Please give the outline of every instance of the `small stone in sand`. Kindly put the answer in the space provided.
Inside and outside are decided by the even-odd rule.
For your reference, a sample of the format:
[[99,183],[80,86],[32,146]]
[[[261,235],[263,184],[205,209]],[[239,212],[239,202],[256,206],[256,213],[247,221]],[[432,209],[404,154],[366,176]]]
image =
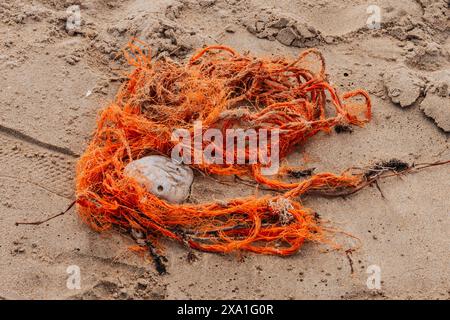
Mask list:
[[431,118],[436,122],[437,126],[444,130],[446,132],[450,132],[450,97],[443,97],[433,93],[429,93],[425,98],[420,104],[420,108],[427,116]]
[[407,107],[413,104],[419,97],[422,92],[424,85],[422,81],[409,70],[405,67],[399,67],[389,71],[385,73],[384,78],[384,84],[387,90],[387,94],[394,103],[398,104],[402,107]]
[[285,45],[290,46],[294,41],[297,37],[297,36],[292,28],[288,27],[279,31],[277,36],[276,39],[281,43]]

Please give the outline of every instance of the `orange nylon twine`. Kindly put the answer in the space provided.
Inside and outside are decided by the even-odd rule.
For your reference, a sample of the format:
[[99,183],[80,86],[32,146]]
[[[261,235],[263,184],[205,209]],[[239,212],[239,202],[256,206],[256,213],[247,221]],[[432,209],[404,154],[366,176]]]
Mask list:
[[[340,95],[326,80],[324,56],[316,49],[305,50],[295,61],[285,58],[259,58],[248,55],[241,55],[232,49],[224,46],[212,46],[200,49],[185,66],[170,60],[152,61],[149,49],[139,41],[133,39],[124,55],[134,68],[119,91],[115,100],[101,113],[93,139],[77,165],[76,192],[79,215],[95,230],[101,231],[115,227],[127,230],[136,229],[142,231],[151,240],[166,237],[200,250],[222,253],[241,250],[267,254],[290,255],[298,251],[305,241],[327,242],[324,232],[311,209],[305,208],[299,200],[300,196],[314,190],[335,190],[357,187],[362,181],[362,175],[320,173],[298,182],[291,183],[261,175],[262,164],[192,164],[191,166],[208,174],[247,176],[273,189],[285,190],[274,196],[253,196],[229,200],[225,202],[171,204],[156,197],[133,179],[124,175],[124,168],[130,161],[152,154],[170,155],[177,142],[170,139],[173,130],[183,128],[193,133],[194,121],[202,121],[202,130],[215,128],[224,133],[228,128],[279,129],[279,155],[281,159],[287,156],[294,146],[321,132],[328,132],[336,124],[350,124],[360,126],[371,119],[371,106],[368,94],[361,89]],[[358,103],[365,106],[365,117],[361,119],[350,111]],[[256,150],[244,150],[247,158]],[[334,108],[334,113],[327,110],[327,103]],[[355,97],[363,98],[364,102],[355,102]],[[316,63],[319,71],[311,71]]]

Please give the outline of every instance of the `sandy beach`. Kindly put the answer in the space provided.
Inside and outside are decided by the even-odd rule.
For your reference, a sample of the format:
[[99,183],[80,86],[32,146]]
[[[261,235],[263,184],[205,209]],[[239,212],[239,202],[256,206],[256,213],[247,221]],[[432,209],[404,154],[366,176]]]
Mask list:
[[[397,158],[409,163],[426,163],[450,159],[450,12],[448,0],[404,0],[398,1],[332,0],[180,0],[12,0],[0,2],[0,228],[0,299],[450,299],[449,239],[450,223],[450,165],[429,168],[413,174],[381,180],[378,188],[370,187],[345,198],[306,197],[303,202],[314,209],[333,226],[358,238],[359,242],[346,236],[336,235],[341,244],[360,247],[350,254],[320,244],[308,243],[295,255],[284,258],[246,253],[225,255],[195,252],[196,260],[189,259],[187,250],[177,243],[165,242],[168,275],[159,275],[154,265],[127,249],[135,242],[130,236],[113,232],[99,234],[83,224],[75,210],[39,226],[16,226],[14,222],[39,220],[64,210],[75,198],[75,164],[92,137],[99,111],[113,99],[129,68],[118,55],[132,36],[150,44],[155,59],[165,57],[184,63],[198,47],[214,44],[228,45],[242,53],[247,51],[260,56],[296,56],[306,48],[317,47],[326,58],[328,79],[341,92],[361,88],[366,90],[372,99],[373,117],[370,123],[349,133],[321,133],[299,146],[288,158],[289,164],[314,166],[317,172],[327,171],[337,173],[351,167],[366,167],[378,162]],[[253,188],[240,184],[225,186],[196,174],[190,197],[198,202],[218,200],[254,194]],[[67,286],[72,266],[78,267],[81,281],[79,289]],[[366,284],[374,267],[380,271],[380,288],[371,288]]]

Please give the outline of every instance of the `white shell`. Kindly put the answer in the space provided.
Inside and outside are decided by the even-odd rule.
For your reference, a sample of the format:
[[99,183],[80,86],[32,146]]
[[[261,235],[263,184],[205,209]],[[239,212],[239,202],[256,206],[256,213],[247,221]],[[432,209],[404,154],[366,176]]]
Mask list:
[[152,155],[131,162],[124,168],[124,174],[135,179],[150,192],[159,197],[173,203],[180,203],[187,199],[189,195],[191,185],[193,181],[193,170],[187,166],[175,163],[171,159],[157,155]]

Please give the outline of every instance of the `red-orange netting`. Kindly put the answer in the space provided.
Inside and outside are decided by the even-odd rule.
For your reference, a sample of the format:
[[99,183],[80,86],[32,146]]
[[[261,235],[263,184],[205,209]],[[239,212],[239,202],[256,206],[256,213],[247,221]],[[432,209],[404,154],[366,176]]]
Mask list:
[[[256,183],[281,191],[275,195],[253,196],[218,202],[173,204],[156,197],[133,179],[124,175],[124,168],[130,161],[152,154],[170,155],[177,142],[170,138],[175,129],[185,128],[193,134],[194,121],[202,121],[202,130],[214,128],[224,131],[229,128],[251,128],[257,131],[279,129],[279,158],[283,158],[292,151],[293,147],[320,132],[328,132],[336,125],[361,125],[370,120],[371,106],[368,94],[362,90],[348,92],[340,96],[327,80],[325,73],[325,61],[317,49],[305,50],[296,60],[285,58],[262,58],[239,54],[229,47],[213,46],[199,50],[184,66],[168,59],[153,61],[146,45],[134,40],[125,52],[125,56],[134,68],[121,88],[114,102],[102,111],[93,139],[77,165],[76,193],[79,214],[93,228],[100,231],[115,227],[125,230],[140,229],[152,242],[162,237],[170,238],[196,249],[213,252],[229,252],[240,249],[265,254],[289,255],[298,251],[305,240],[325,242],[324,231],[312,211],[301,204],[300,196],[310,191],[355,188],[363,179],[361,175],[320,173],[295,183],[288,183],[279,176],[268,177],[261,174],[262,164],[221,164],[199,163],[190,166],[207,174],[244,176],[252,178]],[[247,157],[257,150],[244,150]],[[358,117],[363,107],[364,117]]]

